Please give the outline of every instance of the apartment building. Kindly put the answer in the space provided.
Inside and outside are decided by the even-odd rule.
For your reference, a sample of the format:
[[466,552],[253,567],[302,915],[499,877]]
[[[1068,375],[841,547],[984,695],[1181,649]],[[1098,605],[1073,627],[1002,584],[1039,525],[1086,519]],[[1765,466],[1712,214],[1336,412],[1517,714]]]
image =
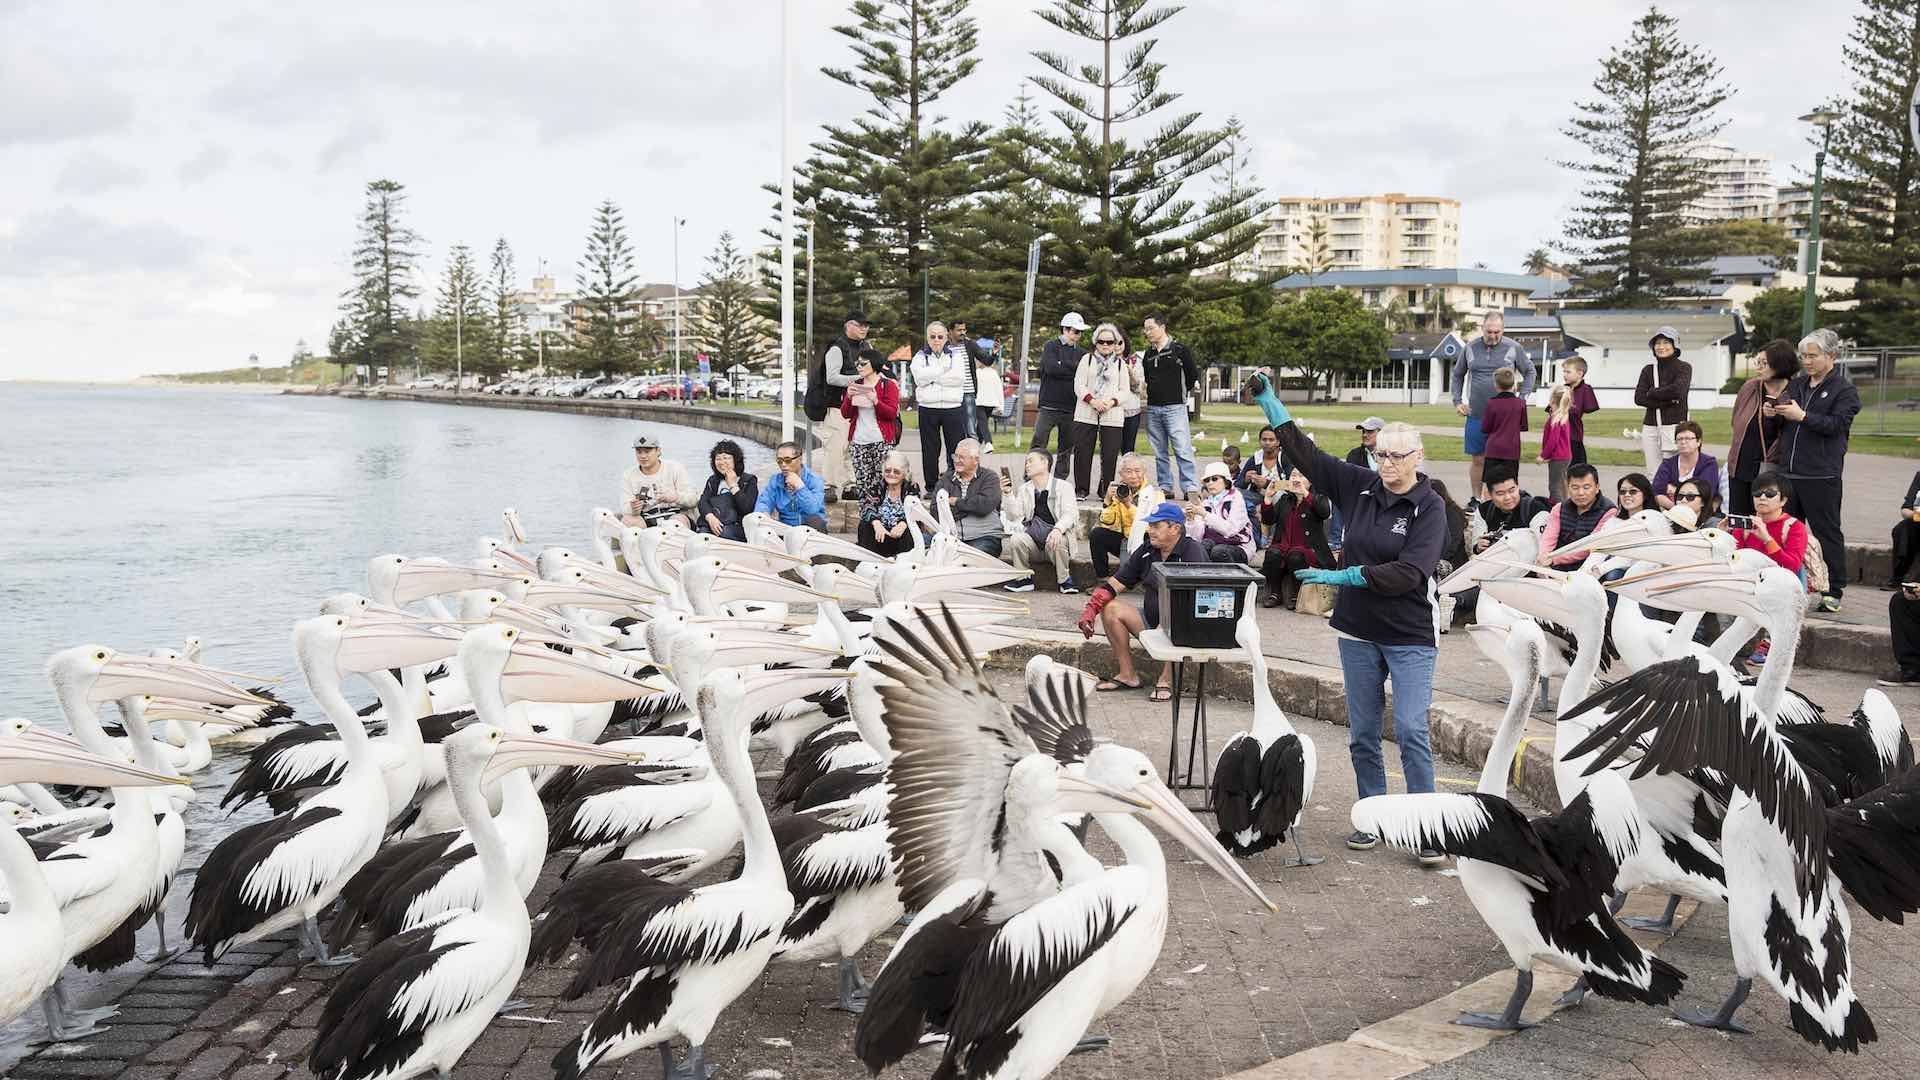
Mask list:
[[1280,198],[1270,211],[1251,258],[1258,270],[1277,270],[1310,265],[1317,229],[1323,229],[1329,270],[1420,269],[1455,266],[1460,261],[1460,202],[1442,197],[1390,193],[1383,195]]
[[1404,310],[1416,327],[1431,331],[1451,330],[1456,323],[1448,321],[1466,318],[1478,323],[1491,311],[1538,310],[1546,305],[1552,289],[1566,290],[1563,282],[1557,284],[1547,277],[1473,269],[1439,268],[1431,269],[1395,269],[1337,270],[1314,275],[1311,282],[1304,273],[1295,273],[1275,283],[1274,289],[1281,294],[1314,289],[1336,288],[1358,295],[1367,307],[1381,309],[1393,306]]
[[1703,170],[1708,189],[1689,206],[1689,215],[1700,221],[1718,221],[1767,218],[1773,211],[1777,193],[1772,176],[1772,158],[1768,155],[1750,153],[1722,144],[1703,144],[1687,156]]

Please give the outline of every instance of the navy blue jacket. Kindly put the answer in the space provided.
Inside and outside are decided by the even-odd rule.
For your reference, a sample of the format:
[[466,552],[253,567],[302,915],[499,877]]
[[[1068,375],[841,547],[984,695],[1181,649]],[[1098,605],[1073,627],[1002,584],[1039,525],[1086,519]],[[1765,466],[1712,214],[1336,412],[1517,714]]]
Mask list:
[[1801,422],[1785,421],[1777,443],[1777,463],[1787,476],[1794,478],[1821,478],[1841,476],[1852,421],[1862,408],[1857,390],[1837,366],[1816,388],[1812,385],[1810,376],[1804,372],[1789,381],[1783,395],[1797,403],[1807,412]]
[[1038,407],[1072,414],[1075,408],[1076,397],[1073,385],[1080,361],[1088,352],[1056,335],[1044,346],[1041,359]]
[[1330,623],[1337,632],[1380,645],[1436,645],[1433,572],[1448,543],[1448,524],[1443,500],[1423,474],[1405,494],[1395,494],[1387,489],[1376,472],[1347,463],[1320,450],[1291,420],[1277,428],[1286,460],[1306,473],[1314,491],[1328,496],[1344,520],[1343,565],[1362,567],[1368,588],[1340,588]]

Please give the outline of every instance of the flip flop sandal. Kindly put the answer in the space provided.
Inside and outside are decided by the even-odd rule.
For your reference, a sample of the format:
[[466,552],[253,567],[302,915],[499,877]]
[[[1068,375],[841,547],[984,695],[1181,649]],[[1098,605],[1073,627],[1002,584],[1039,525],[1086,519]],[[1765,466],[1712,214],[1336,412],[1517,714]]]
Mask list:
[[1145,685],[1144,681],[1130,684],[1114,679],[1105,679],[1096,684],[1095,688],[1096,692],[1138,691]]
[[1164,703],[1170,701],[1172,697],[1172,692],[1170,687],[1162,686],[1155,686],[1149,696],[1149,702]]

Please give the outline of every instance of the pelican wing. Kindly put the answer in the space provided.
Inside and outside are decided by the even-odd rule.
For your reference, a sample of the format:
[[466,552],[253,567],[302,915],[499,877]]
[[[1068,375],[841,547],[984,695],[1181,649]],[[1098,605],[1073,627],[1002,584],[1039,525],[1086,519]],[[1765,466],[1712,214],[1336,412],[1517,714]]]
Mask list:
[[1770,719],[1760,715],[1730,669],[1708,657],[1689,655],[1653,665],[1592,695],[1561,719],[1573,721],[1597,712],[1598,722],[1589,721],[1593,732],[1565,755],[1568,760],[1599,752],[1585,770],[1591,775],[1645,738],[1643,755],[1632,775],[1638,777],[1657,769],[1674,773],[1702,767],[1720,771],[1734,787],[1747,793],[1796,852],[1801,890],[1826,876],[1825,807],[1815,787]]
[[242,828],[229,835],[209,854],[195,880],[185,927],[189,940],[204,947],[206,964],[211,965],[229,941],[263,922],[339,874],[357,846],[338,835],[342,812],[334,806],[309,806]]
[[1006,786],[1013,765],[1036,748],[995,693],[967,645],[963,631],[944,608],[938,620],[922,610],[917,621],[889,620],[889,630],[876,636],[890,660],[877,662],[874,669],[887,680],[880,687],[884,720],[895,755],[889,769],[889,822],[903,902],[910,911],[923,907],[944,888],[960,878],[991,878],[994,837],[1002,819]]
[[308,1063],[315,1076],[381,1076],[398,1069],[420,1050],[431,1025],[468,1011],[504,981],[517,980],[525,956],[501,947],[485,922],[469,910],[456,910],[437,920],[377,944],[339,979],[328,998]]
[[1095,743],[1088,721],[1088,695],[1082,678],[1071,672],[1056,672],[1030,688],[1027,705],[1013,708],[1014,719],[1040,750],[1063,764],[1083,762]]
[[1915,767],[1915,749],[1897,711],[1884,693],[1877,689],[1868,689],[1852,716],[1852,724],[1869,732],[1879,754],[1885,774],[1889,777],[1903,776]]
[[1874,918],[1901,924],[1905,914],[1920,912],[1920,770],[1910,770],[1898,780],[1827,811],[1827,837],[1832,869],[1849,892]]
[[[552,812],[548,847],[550,852],[572,847],[594,847],[605,844],[623,844],[707,809],[713,802],[715,787],[706,783],[656,785],[635,779],[631,773],[614,772],[601,774],[577,785],[572,799]],[[604,766],[600,769],[623,770],[626,766]]]
[[280,790],[331,784],[344,772],[347,764],[346,751],[330,727],[302,726],[287,729],[253,750],[248,761],[219,803],[223,809],[235,801],[242,804]]
[[1359,800],[1350,811],[1353,828],[1377,835],[1393,846],[1415,851],[1425,848],[1502,867],[1527,880],[1536,889],[1563,888],[1568,880],[1527,818],[1505,798],[1483,793],[1416,793],[1373,796]]
[[42,873],[59,906],[64,909],[77,901],[107,889],[119,878],[120,867],[113,859],[100,857],[104,853],[94,850],[93,838],[83,838],[58,847],[40,863]]
[[1126,875],[1107,874],[1071,888],[1009,919],[987,943],[969,956],[948,1026],[949,1038],[939,1075],[992,1076],[1004,1064],[1021,1031],[1034,1022],[1028,1016],[1069,975],[1108,944],[1138,910],[1138,899],[1121,883],[1130,880]]

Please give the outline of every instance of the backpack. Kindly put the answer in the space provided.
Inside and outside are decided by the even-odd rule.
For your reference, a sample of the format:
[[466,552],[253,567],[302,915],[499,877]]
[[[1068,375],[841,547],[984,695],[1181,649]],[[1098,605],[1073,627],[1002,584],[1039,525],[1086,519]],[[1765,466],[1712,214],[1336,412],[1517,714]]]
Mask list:
[[803,411],[810,421],[817,423],[824,421],[828,412],[824,354],[809,359],[807,378],[802,405]]
[[1827,594],[1830,588],[1830,580],[1828,570],[1819,541],[1809,530],[1808,545],[1803,561],[1802,568],[1809,593],[1821,595]]

